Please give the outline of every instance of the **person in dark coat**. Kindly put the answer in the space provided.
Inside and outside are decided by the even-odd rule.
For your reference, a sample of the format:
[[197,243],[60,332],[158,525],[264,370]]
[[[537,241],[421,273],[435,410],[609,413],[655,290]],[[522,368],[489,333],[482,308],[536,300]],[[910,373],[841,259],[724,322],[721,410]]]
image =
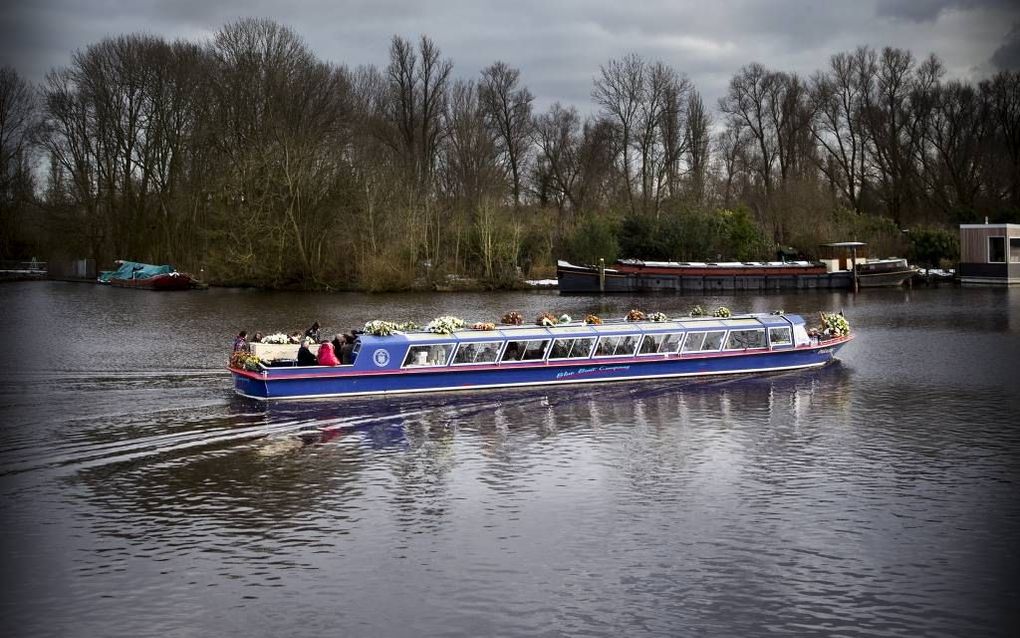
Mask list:
[[305,333],[305,337],[311,338],[314,342],[318,343],[320,340],[320,324],[316,320],[312,325]]
[[299,366],[311,366],[318,365],[318,360],[316,354],[311,351],[308,346],[313,342],[309,339],[305,338],[303,341],[298,351],[297,360]]
[[340,349],[340,359],[342,365],[349,365],[353,364],[353,354],[355,337],[350,334],[343,336],[343,343]]
[[233,351],[236,352],[240,351],[245,352],[250,352],[250,347],[247,338],[247,332],[244,329],[237,334],[233,343]]
[[341,334],[336,334],[331,342],[335,353],[338,359],[340,359],[341,351],[343,343],[344,345],[345,336]]

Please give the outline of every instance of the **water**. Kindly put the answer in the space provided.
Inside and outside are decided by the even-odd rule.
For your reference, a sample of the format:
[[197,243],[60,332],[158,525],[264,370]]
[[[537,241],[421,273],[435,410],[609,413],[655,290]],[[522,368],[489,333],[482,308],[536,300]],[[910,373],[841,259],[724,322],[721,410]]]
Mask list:
[[[73,284],[26,282],[0,286],[1,358],[9,364],[0,373],[1,635],[119,636],[278,635],[454,636],[677,635],[1006,636],[1020,629],[1020,377],[1020,290],[954,288],[728,297],[562,297],[548,293],[400,295],[296,294],[227,290],[155,293]],[[752,378],[628,384],[271,405],[235,398],[223,364],[236,330],[292,331],[318,320],[332,333],[378,318],[426,320],[441,313],[491,321],[507,311],[621,315],[632,307],[678,314],[696,303],[743,311],[844,309],[860,337],[840,353],[840,362],[820,370]]]

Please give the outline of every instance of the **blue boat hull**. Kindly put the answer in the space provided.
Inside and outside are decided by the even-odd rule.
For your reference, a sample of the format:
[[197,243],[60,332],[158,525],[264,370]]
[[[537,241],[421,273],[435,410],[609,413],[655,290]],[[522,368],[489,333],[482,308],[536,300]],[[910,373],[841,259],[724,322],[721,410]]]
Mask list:
[[476,368],[468,367],[446,367],[439,370],[400,371],[370,374],[345,371],[340,368],[271,368],[261,373],[231,369],[236,393],[256,399],[294,399],[469,390],[473,389],[617,381],[773,372],[818,367],[830,362],[836,353],[848,340],[840,340],[810,347],[695,357],[634,357],[612,360],[588,360],[566,363],[517,364]]

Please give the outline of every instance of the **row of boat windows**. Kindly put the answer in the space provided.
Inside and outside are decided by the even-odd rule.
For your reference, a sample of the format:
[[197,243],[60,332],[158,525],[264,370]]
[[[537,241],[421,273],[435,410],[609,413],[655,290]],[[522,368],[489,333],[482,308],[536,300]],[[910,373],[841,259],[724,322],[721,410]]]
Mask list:
[[453,365],[549,360],[582,359],[593,357],[622,357],[640,355],[711,352],[711,351],[788,346],[793,344],[790,327],[770,327],[767,341],[765,328],[700,332],[613,336],[520,340],[471,343],[420,345],[410,346],[402,367],[446,366],[451,358]]

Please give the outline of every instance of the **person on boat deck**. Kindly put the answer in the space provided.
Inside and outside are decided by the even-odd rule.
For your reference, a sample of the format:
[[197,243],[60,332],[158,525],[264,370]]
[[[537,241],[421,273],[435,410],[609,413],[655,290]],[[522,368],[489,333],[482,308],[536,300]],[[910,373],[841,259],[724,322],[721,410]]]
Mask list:
[[302,342],[297,354],[298,366],[311,366],[318,365],[318,360],[315,354],[313,354],[309,348],[309,345],[313,343],[310,339],[304,339]]
[[253,343],[261,343],[263,336],[261,332],[256,332],[251,341]]
[[331,343],[327,341],[323,341],[319,347],[318,356],[318,364],[326,366],[337,366],[341,364],[337,359]]
[[338,359],[338,360],[342,360],[341,353],[341,349],[344,342],[344,336],[341,334],[335,334],[331,342],[333,346],[334,352]]
[[247,340],[247,332],[242,329],[235,338],[233,344],[233,352],[243,351],[244,352],[250,352],[250,346]]
[[311,338],[316,342],[320,342],[320,325],[317,321],[312,324],[312,326],[305,332],[305,336]]
[[353,354],[355,337],[351,334],[343,335],[343,344],[340,350],[340,358],[342,365],[349,365],[353,364]]

